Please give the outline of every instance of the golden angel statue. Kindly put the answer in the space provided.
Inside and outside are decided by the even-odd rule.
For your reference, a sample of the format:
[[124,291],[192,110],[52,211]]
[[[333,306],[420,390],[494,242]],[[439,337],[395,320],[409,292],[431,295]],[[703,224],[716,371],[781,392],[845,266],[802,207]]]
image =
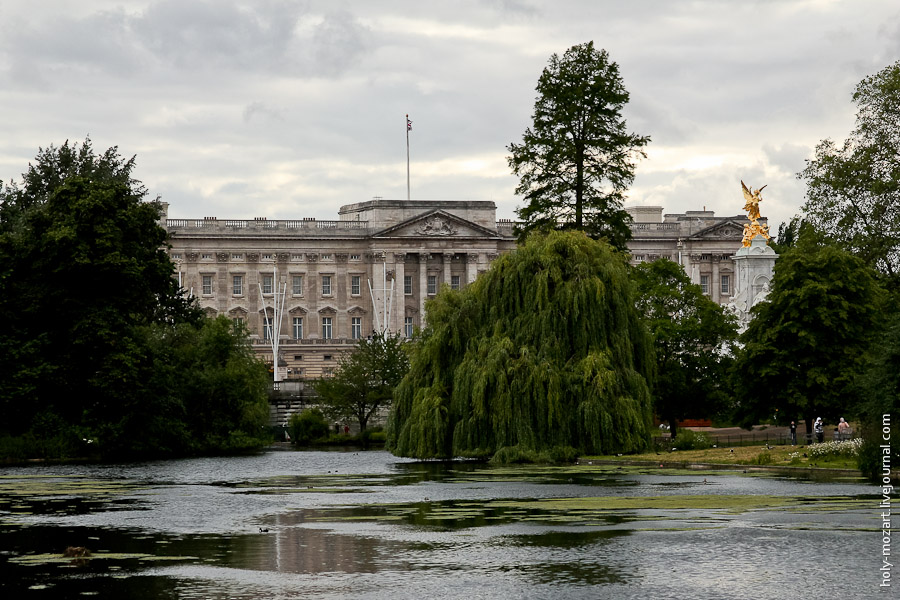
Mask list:
[[751,223],[744,225],[744,234],[742,242],[743,246],[750,247],[753,238],[759,235],[768,240],[770,238],[767,225],[762,225],[757,221],[760,217],[759,202],[763,200],[760,195],[761,191],[768,186],[764,186],[756,190],[747,187],[741,179],[741,182],[744,197],[746,201],[743,209],[748,211],[748,218]]

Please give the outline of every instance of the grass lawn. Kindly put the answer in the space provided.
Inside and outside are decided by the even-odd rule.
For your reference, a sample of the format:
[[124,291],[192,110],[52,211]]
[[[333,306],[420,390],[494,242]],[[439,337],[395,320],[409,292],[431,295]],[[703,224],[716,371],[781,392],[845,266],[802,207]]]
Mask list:
[[779,466],[828,468],[845,469],[857,469],[856,458],[842,456],[811,459],[803,456],[807,451],[805,446],[771,446],[769,450],[763,445],[712,448],[701,450],[690,450],[666,452],[651,452],[635,455],[582,457],[582,460],[640,461],[681,462],[694,463]]

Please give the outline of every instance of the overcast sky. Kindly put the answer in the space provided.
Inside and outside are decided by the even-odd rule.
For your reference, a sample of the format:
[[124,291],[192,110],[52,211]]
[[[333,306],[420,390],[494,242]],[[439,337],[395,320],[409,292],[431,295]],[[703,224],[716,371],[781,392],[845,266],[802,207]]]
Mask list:
[[629,204],[662,205],[668,213],[705,208],[728,216],[742,213],[741,179],[753,187],[767,186],[761,211],[773,228],[800,210],[806,189],[796,176],[820,139],[844,140],[854,123],[853,89],[861,79],[900,59],[900,4],[895,0],[692,0],[553,0],[459,0],[440,2],[369,0],[150,0],[0,0],[0,180],[18,179],[40,147],[91,138],[97,151],[116,145],[124,156],[137,155],[136,177],[170,206],[169,217],[270,218],[337,218],[338,206],[378,198],[406,198],[406,113],[410,115],[411,186],[413,199],[493,200],[501,218],[514,218],[516,181],[506,164],[507,144],[519,141],[531,120],[537,80],[550,55],[591,39],[617,63],[631,100],[625,111],[630,131],[652,137],[629,194]]

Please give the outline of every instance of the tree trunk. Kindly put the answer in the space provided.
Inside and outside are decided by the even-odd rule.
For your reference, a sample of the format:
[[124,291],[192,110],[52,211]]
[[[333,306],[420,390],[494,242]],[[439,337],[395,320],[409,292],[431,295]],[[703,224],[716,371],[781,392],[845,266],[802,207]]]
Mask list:
[[575,227],[579,230],[583,230],[583,206],[584,184],[584,144],[579,140],[575,140],[576,148],[576,157],[575,155],[576,167],[575,198]]

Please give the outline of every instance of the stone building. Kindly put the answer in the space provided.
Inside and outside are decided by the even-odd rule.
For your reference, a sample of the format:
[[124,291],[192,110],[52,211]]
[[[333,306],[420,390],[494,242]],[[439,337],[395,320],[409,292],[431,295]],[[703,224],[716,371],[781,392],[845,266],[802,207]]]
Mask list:
[[[716,217],[713,211],[690,211],[674,214],[663,214],[663,208],[656,206],[639,206],[626,208],[632,218],[632,240],[628,243],[632,264],[664,258],[668,258],[682,265],[693,282],[700,285],[706,295],[720,304],[728,304],[735,294],[737,282],[734,255],[742,246],[743,228],[749,221],[746,215]],[[761,217],[760,222],[765,223],[766,219]]]
[[[279,364],[283,379],[313,379],[331,373],[341,353],[374,330],[387,329],[408,336],[423,325],[424,303],[444,285],[459,289],[471,283],[498,255],[515,247],[511,220],[497,220],[493,201],[400,201],[379,199],[341,207],[338,220],[301,219],[297,220],[227,220],[210,217],[199,219],[165,219],[165,226],[170,235],[171,253],[182,288],[192,293],[209,316],[224,315],[247,327],[256,350],[270,364],[274,363],[270,339],[277,329],[279,344]],[[273,323],[273,308],[276,297],[283,304],[281,324]]]
[[[413,201],[376,199],[340,207],[338,220],[272,220],[261,218],[250,220],[164,218],[179,283],[197,298],[201,307],[211,316],[224,315],[247,327],[256,350],[270,364],[274,364],[271,337],[278,331],[280,378],[287,380],[315,379],[332,372],[341,354],[373,331],[383,329],[409,336],[423,324],[425,300],[435,295],[443,284],[458,289],[470,284],[498,256],[515,248],[512,220],[496,220],[496,206],[490,201]],[[683,265],[690,277],[714,300],[725,305],[732,299],[736,282],[733,256],[740,247],[746,216],[716,217],[712,211],[689,211],[683,214],[664,214],[661,207],[628,207],[634,220],[630,245],[633,264],[667,257]],[[279,325],[272,317],[276,297],[283,317]]]

